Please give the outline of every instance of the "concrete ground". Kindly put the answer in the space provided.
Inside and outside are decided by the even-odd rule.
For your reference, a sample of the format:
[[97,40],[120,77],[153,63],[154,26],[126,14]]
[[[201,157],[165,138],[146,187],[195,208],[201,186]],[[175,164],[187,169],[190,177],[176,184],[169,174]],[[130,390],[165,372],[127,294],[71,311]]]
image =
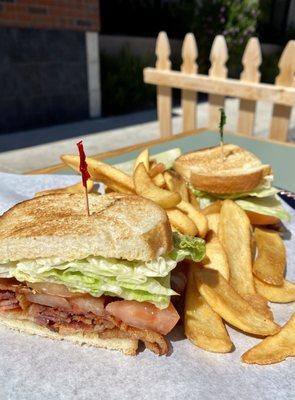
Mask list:
[[[60,154],[77,152],[75,143],[80,139],[84,140],[85,147],[88,155],[95,154],[158,138],[159,133],[155,110],[120,116],[90,120],[22,132],[0,135],[0,171],[5,172],[23,173],[35,169],[46,167],[58,163]],[[266,137],[268,133],[272,107],[269,103],[259,102],[257,108],[257,114],[254,136]],[[226,106],[227,121],[226,130],[235,131],[237,122],[238,100],[234,99],[226,99]],[[208,103],[200,103],[198,107],[198,126],[203,127],[207,125]],[[181,109],[177,108],[173,110],[173,132],[178,133],[182,131],[181,120]],[[289,140],[295,141],[295,113],[293,109],[290,127]]]

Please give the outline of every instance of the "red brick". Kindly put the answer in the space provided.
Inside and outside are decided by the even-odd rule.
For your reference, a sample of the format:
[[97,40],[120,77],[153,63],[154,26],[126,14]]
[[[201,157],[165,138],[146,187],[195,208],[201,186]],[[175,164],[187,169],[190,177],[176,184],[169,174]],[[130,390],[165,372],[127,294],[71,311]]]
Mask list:
[[8,13],[4,13],[6,14],[0,13],[0,17],[1,21],[4,20],[10,21],[14,21],[18,18],[17,17],[15,13],[11,13],[12,12]]
[[32,16],[30,14],[26,13],[19,13],[21,14],[17,14],[17,19],[19,22],[21,26],[22,22],[32,21]]
[[59,29],[68,29],[84,31],[89,29],[94,30],[98,30],[100,25],[99,10],[99,0],[16,0],[16,3],[2,3],[0,11],[0,24],[5,26],[13,24],[13,27],[29,26],[38,28]]

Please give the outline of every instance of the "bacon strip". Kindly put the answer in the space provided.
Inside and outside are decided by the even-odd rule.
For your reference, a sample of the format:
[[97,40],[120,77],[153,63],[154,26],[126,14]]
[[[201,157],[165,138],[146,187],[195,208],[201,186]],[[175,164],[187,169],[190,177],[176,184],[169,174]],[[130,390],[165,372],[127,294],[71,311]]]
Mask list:
[[102,307],[98,315],[90,311],[88,312],[83,311],[74,304],[71,310],[63,310],[30,302],[26,298],[25,291],[30,289],[13,279],[0,279],[0,312],[18,309],[19,310],[28,310],[28,317],[40,325],[42,325],[53,331],[63,334],[70,334],[78,331],[83,332],[96,332],[102,338],[130,338],[143,341],[146,347],[158,355],[168,354],[168,344],[164,336],[158,333],[152,331],[136,328],[124,323],[108,313]]
[[129,337],[143,341],[146,347],[150,350],[159,355],[163,355],[168,353],[169,348],[168,343],[165,337],[158,333],[152,331],[144,330],[129,326],[121,322],[120,326],[120,330],[127,333]]
[[20,308],[19,305],[19,303],[14,292],[10,291],[0,290],[0,311],[4,311],[16,309]]
[[0,278],[0,290],[3,291],[1,290],[16,292],[18,288],[22,286],[23,285],[16,280],[17,279],[11,278]]
[[83,315],[77,315],[49,307],[36,304],[32,304],[29,309],[29,314],[38,324],[46,326],[50,329],[61,333],[62,334],[68,334],[79,331],[86,332],[97,332],[101,338],[130,338],[140,340],[144,342],[147,348],[159,355],[167,354],[168,350],[168,345],[166,340],[162,335],[152,331],[144,330],[129,326],[117,320],[113,317],[107,314],[101,317],[97,316],[90,312]]
[[3,300],[14,299],[15,297],[15,293],[10,291],[0,291],[0,301]]

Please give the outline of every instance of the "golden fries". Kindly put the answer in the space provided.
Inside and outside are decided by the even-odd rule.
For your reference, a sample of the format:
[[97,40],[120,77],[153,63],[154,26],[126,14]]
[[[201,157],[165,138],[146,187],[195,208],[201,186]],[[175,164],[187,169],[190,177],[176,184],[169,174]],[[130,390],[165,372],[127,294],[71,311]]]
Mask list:
[[[120,170],[112,166],[92,158],[88,157],[86,161],[88,165],[88,171],[92,180],[105,183],[108,187],[110,182],[113,182],[121,187],[125,187],[130,192],[134,193],[134,186],[132,177],[131,177]],[[64,163],[79,173],[79,169],[80,161],[79,156],[69,155],[64,155],[60,157]]]
[[286,259],[286,255],[284,243],[280,237],[278,232],[259,228],[255,228],[254,234],[258,251],[258,256],[255,261],[253,267],[253,273],[263,282],[273,285],[281,286],[284,282],[284,278]]
[[251,234],[251,228],[249,220],[245,213],[237,204],[230,200],[225,200],[223,203],[220,214],[220,219],[218,232],[219,238],[227,256],[230,270],[230,285],[242,296],[244,295],[255,294],[255,290],[252,272]]
[[295,312],[291,317],[289,321],[284,325],[278,333],[273,336],[265,338],[265,339],[242,355],[241,359],[243,362],[251,364],[258,364],[263,365],[277,363],[284,360],[288,357],[295,356]]
[[216,352],[223,353],[230,352],[233,346],[233,345],[227,332],[221,317],[215,312],[211,308],[198,292],[194,279],[194,271],[197,266],[192,263],[189,268],[189,270],[186,293],[184,321],[185,334],[190,341],[197,346],[211,352]]
[[168,190],[162,189],[155,185],[152,180],[149,176],[142,162],[137,167],[134,174],[134,183],[135,189],[137,194],[142,196],[148,198],[158,204],[165,209],[173,208],[180,202],[181,198],[179,194],[175,192],[176,193],[169,192]]
[[187,203],[189,200],[189,196],[187,187],[186,183],[183,178],[174,171],[170,170],[172,171],[165,171],[164,174],[164,178],[168,189],[173,192],[178,192],[181,196],[182,200],[186,201]]
[[[189,202],[189,193],[185,182],[183,178],[173,171],[165,171],[165,164],[158,162],[150,161],[148,149],[146,147],[139,155],[135,161],[133,178],[120,170],[103,162],[87,157],[88,169],[92,179],[104,183],[106,187],[106,192],[111,191],[128,194],[137,194],[150,199],[154,201],[162,207],[166,209],[171,209],[170,216],[170,222],[174,221],[176,225],[173,226],[174,229],[185,234],[195,235],[199,232],[200,236],[204,237],[207,233],[208,227],[206,218],[197,211]],[[64,163],[79,172],[79,156],[65,155],[61,157]],[[181,201],[182,198],[184,202],[180,206],[182,212],[174,209]],[[196,208],[199,208],[197,201],[194,196]],[[139,167],[142,163],[143,167]]]
[[[251,251],[252,263],[252,267],[254,262],[254,261],[256,257],[256,251],[257,249],[256,242],[254,234],[252,234],[251,237]],[[252,273],[253,271],[253,266],[252,268]]]
[[229,267],[226,255],[224,250],[217,236],[211,233],[206,239],[207,240],[206,247],[206,253],[207,259],[203,263],[204,267],[216,270],[229,282]]
[[165,171],[166,168],[164,164],[162,163],[159,163],[155,164],[151,169],[150,167],[149,176],[152,178],[154,178],[156,175],[161,174]]
[[261,295],[257,293],[253,294],[245,295],[243,297],[254,309],[267,318],[274,321],[274,317],[272,312],[269,306],[268,307],[268,302],[266,298]]
[[159,187],[163,187],[165,184],[165,182],[164,177],[162,173],[157,174],[154,178],[152,178],[153,183],[157,186]]
[[264,336],[272,335],[278,332],[280,328],[278,325],[258,312],[232,288],[219,272],[212,269],[202,268],[195,271],[196,281],[199,292],[215,312],[221,316],[226,321],[237,328],[249,333]]
[[208,231],[208,223],[206,218],[201,212],[197,210],[189,203],[182,200],[178,205],[177,203],[177,208],[187,214],[197,227],[198,233],[199,236],[203,238],[205,237]]
[[275,286],[267,284],[254,277],[255,286],[258,293],[271,302],[276,303],[287,303],[295,301],[295,283],[285,280],[284,281],[282,286]]
[[220,213],[222,205],[222,201],[220,200],[218,200],[214,202],[206,207],[202,209],[203,214],[206,215],[218,213]]
[[133,170],[134,173],[137,167],[140,163],[143,163],[145,167],[147,172],[149,172],[149,152],[148,148],[145,148],[138,156],[135,161],[134,163]]
[[163,175],[164,175],[165,182],[168,189],[169,190],[173,192],[176,191],[175,189],[173,175],[169,172],[171,171],[165,171]]
[[216,234],[218,234],[218,230],[220,217],[220,214],[216,213],[212,213],[214,214],[207,214],[206,216],[208,224],[208,230],[210,230],[214,232]]
[[105,185],[106,187],[106,189],[110,189],[115,192],[127,194],[134,194],[134,192],[129,189],[125,186],[121,185],[118,183],[117,182],[105,177],[102,177],[101,180]]
[[[85,191],[84,187],[82,183],[83,182],[77,182],[79,183],[73,185],[61,188],[54,189],[50,189],[42,191],[35,193],[35,197],[36,197],[53,194],[66,193],[84,193]],[[89,179],[87,182],[87,192],[90,193],[93,189],[94,185],[93,181]]]
[[178,232],[186,235],[195,236],[198,234],[198,230],[196,226],[192,220],[185,214],[181,211],[177,209],[169,209],[167,210],[166,210],[170,223]]

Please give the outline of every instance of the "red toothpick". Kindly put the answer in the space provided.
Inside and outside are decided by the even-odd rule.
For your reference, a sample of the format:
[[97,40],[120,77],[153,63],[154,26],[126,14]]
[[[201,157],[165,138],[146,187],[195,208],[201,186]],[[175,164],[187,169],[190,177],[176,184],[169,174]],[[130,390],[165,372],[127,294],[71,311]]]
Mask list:
[[82,182],[85,189],[85,193],[86,209],[87,215],[90,216],[89,205],[88,193],[87,188],[87,181],[90,177],[90,175],[87,168],[86,157],[84,150],[83,144],[82,140],[77,143],[78,151],[79,149],[80,164],[79,169],[81,173],[82,177]]

